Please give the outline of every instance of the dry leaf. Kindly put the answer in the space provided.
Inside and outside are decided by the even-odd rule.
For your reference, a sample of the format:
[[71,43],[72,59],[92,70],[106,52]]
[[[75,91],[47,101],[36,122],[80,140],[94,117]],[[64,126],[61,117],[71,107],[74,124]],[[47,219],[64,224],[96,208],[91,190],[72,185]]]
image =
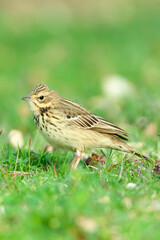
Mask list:
[[154,173],[158,175],[160,174],[160,163],[157,163],[154,167],[152,171]]
[[92,155],[88,157],[85,161],[86,165],[91,165],[96,166],[98,163],[102,165],[102,167],[105,163],[105,156],[104,155],[100,155],[96,153],[92,153]]
[[2,134],[2,130],[0,130],[0,136]]

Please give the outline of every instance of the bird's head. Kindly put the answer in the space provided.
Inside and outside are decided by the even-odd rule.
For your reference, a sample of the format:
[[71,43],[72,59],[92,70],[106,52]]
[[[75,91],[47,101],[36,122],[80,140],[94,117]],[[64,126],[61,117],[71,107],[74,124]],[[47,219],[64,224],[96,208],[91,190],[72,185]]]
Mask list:
[[35,114],[38,114],[43,107],[44,109],[50,107],[55,102],[58,97],[57,93],[53,90],[48,88],[46,85],[42,84],[38,84],[28,95],[27,97],[23,97],[22,100],[28,101],[29,104],[32,112]]

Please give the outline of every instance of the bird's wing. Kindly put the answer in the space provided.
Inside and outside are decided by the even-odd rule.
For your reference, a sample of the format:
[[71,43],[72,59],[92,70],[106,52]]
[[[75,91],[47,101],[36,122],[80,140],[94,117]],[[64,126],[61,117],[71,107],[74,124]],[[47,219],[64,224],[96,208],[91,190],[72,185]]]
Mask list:
[[60,101],[59,108],[57,105],[57,109],[62,118],[66,120],[66,124],[67,126],[71,126],[91,130],[98,132],[104,135],[105,134],[114,134],[119,135],[122,139],[127,140],[128,134],[127,132],[111,123],[100,117],[92,113],[88,110],[82,106],[77,103],[74,102],[67,99],[61,98]]

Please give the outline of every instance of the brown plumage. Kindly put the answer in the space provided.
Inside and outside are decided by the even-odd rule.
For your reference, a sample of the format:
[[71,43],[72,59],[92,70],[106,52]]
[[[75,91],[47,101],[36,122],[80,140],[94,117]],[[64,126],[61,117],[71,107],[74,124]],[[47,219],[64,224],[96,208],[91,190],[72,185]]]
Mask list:
[[28,97],[22,98],[23,100],[27,100],[34,115],[34,119],[36,124],[38,128],[42,134],[48,141],[51,144],[57,148],[61,148],[77,152],[76,156],[72,163],[76,168],[81,158],[81,153],[88,149],[99,148],[110,148],[130,153],[133,153],[142,158],[148,159],[150,158],[133,149],[125,143],[125,140],[128,140],[128,133],[122,129],[100,117],[92,113],[87,109],[79,104],[70,100],[60,97],[55,91],[50,89],[46,86],[42,84],[39,84],[31,91]]

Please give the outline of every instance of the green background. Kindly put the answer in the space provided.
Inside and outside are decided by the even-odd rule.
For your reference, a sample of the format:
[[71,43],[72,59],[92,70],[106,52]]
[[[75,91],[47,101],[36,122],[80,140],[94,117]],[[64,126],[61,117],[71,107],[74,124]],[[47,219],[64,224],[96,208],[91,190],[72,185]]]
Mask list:
[[[77,171],[70,170],[69,165],[73,157],[72,153],[63,152],[42,154],[46,143],[37,133],[29,108],[26,103],[21,101],[21,97],[25,97],[37,83],[45,83],[63,96],[76,101],[110,121],[122,127],[130,133],[130,144],[136,144],[136,148],[149,154],[154,158],[158,159],[158,136],[160,125],[160,5],[158,0],[118,0],[114,1],[96,0],[77,1],[67,0],[47,1],[1,0],[0,5],[0,128],[3,132],[0,138],[1,187],[0,194],[0,239],[106,239],[146,239],[160,239],[159,223],[160,219],[160,209],[159,178],[152,174],[153,164],[129,162],[123,163],[124,154],[115,152],[109,158],[109,151],[107,151],[108,158],[104,167],[98,166],[97,171],[86,167],[81,162]],[[103,80],[114,75],[125,78],[134,87],[134,94],[114,100],[109,93],[106,97],[103,90]],[[20,150],[16,150],[9,144],[8,135],[11,129],[17,129],[21,131],[25,140],[25,146]],[[21,171],[34,174],[21,177],[12,177],[13,170]],[[35,145],[31,150],[27,148],[30,135]],[[135,189],[128,189],[127,184],[131,182],[136,184]],[[110,172],[107,169],[115,163],[120,164]],[[150,124],[155,127],[148,134],[147,129]],[[58,178],[55,177],[54,166],[55,166]]]

